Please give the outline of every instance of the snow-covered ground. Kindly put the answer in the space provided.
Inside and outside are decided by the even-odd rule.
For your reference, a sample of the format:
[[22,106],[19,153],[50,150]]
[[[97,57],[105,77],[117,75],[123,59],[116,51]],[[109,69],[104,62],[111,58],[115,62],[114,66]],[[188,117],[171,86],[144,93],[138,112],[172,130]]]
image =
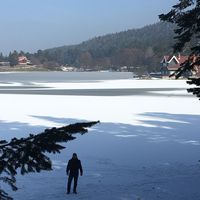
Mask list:
[[[40,133],[47,127],[59,126],[82,121],[100,120],[101,123],[91,128],[87,135],[77,135],[77,139],[67,144],[65,149],[61,154],[51,156],[54,164],[54,171],[18,177],[19,190],[11,195],[17,200],[39,200],[43,199],[53,200],[57,199],[62,200],[66,199],[89,200],[152,200],[156,199],[167,200],[200,200],[200,165],[198,161],[200,157],[200,136],[199,132],[200,110],[200,101],[186,92],[188,86],[184,80],[175,81],[171,80],[108,80],[99,82],[79,83],[31,83],[38,87],[43,86],[43,90],[53,89],[57,90],[62,89],[97,89],[110,89],[159,88],[158,91],[149,91],[148,95],[132,95],[106,96],[100,95],[96,96],[72,95],[44,95],[0,94],[0,131],[3,138],[22,137],[30,133]],[[65,170],[67,162],[73,152],[77,153],[82,162],[84,175],[79,178],[78,189],[78,195],[66,195],[66,177]],[[20,83],[8,84],[2,84],[0,86],[12,87],[21,85]]]

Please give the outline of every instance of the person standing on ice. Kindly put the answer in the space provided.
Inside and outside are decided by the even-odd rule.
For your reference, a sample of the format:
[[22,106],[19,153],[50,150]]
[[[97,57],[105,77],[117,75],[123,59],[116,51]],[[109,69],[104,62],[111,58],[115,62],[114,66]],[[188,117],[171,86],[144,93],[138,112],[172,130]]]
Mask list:
[[72,180],[74,180],[74,182],[73,193],[77,194],[77,189],[76,191],[78,179],[79,174],[79,170],[80,170],[80,174],[82,177],[83,173],[81,162],[78,158],[76,153],[73,153],[72,158],[69,160],[67,165],[66,172],[68,176],[67,193],[68,194],[70,194],[70,192]]

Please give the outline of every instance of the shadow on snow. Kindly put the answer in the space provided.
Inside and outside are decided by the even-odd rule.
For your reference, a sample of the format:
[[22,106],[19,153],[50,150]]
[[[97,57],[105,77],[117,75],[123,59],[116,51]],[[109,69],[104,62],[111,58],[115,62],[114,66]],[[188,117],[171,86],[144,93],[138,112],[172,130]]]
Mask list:
[[[54,172],[45,172],[35,175],[30,174],[24,177],[18,176],[19,191],[13,194],[14,197],[21,200],[30,199],[47,199],[51,200],[56,199],[66,199],[64,195],[66,182],[65,175],[66,162],[71,156],[72,152],[77,152],[82,161],[84,169],[84,175],[80,180],[80,190],[81,196],[77,199],[136,199],[140,197],[155,199],[156,195],[160,195],[161,199],[183,199],[193,195],[195,199],[199,195],[198,188],[188,186],[190,185],[199,183],[196,179],[199,167],[195,165],[200,157],[199,152],[200,136],[198,132],[200,117],[199,115],[190,115],[163,113],[144,113],[138,116],[137,123],[133,124],[115,123],[104,122],[91,128],[88,134],[81,136],[77,135],[77,139],[71,142],[67,143],[66,148],[60,155],[51,155],[54,167]],[[41,132],[47,127],[43,126],[31,126],[26,123],[0,121],[0,130],[2,139],[9,139],[13,137],[20,138],[32,133],[36,134]],[[85,121],[80,119],[56,118],[48,116],[31,116],[62,126],[67,124]],[[181,189],[184,188],[191,188],[192,192],[188,191]],[[179,184],[185,182],[185,186]],[[177,191],[172,191],[174,187]],[[171,188],[166,190],[163,188]],[[73,195],[70,199],[74,199]]]

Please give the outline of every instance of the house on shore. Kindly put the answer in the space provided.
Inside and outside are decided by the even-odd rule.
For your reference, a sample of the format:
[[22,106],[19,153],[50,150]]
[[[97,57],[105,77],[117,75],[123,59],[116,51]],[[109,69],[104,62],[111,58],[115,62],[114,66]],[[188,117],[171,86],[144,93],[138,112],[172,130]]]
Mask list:
[[[184,56],[179,54],[178,56],[173,55],[171,56],[167,56],[165,55],[161,61],[161,72],[162,76],[169,76],[171,75],[180,68],[182,63],[183,63],[189,58],[188,56]],[[186,77],[190,76],[195,75],[196,75],[200,74],[200,66],[195,66],[193,70],[190,72],[186,72],[186,73],[182,75]],[[195,55],[194,57],[194,61],[196,59]]]
[[19,56],[18,59],[18,64],[21,65],[31,65],[31,61],[25,56]]

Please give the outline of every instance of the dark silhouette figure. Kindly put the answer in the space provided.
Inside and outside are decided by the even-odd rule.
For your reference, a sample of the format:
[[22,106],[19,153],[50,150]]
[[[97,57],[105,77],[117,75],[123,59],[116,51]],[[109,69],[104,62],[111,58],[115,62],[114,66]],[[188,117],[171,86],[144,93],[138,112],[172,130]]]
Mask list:
[[66,172],[68,176],[67,193],[68,194],[70,193],[71,185],[73,178],[74,180],[74,182],[73,193],[77,194],[77,189],[76,191],[78,179],[79,174],[79,170],[80,170],[80,174],[82,177],[83,173],[81,162],[77,157],[77,154],[75,153],[73,153],[72,157],[68,162],[67,169],[66,167]]

